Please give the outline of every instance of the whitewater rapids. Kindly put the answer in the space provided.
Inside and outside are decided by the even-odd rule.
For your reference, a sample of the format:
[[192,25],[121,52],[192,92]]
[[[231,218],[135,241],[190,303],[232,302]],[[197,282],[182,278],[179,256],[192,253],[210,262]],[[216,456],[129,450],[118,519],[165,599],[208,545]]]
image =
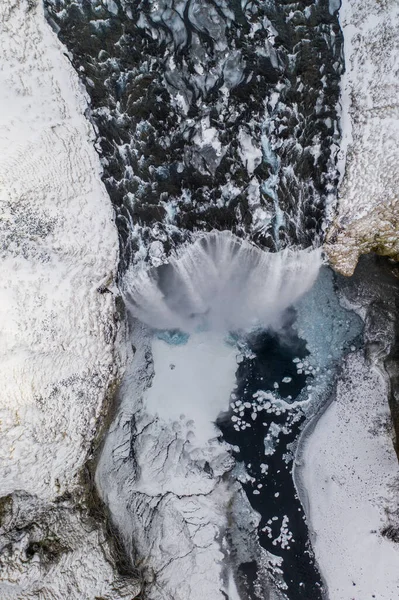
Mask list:
[[296,250],[287,249],[277,253],[266,252],[226,231],[222,232],[213,231],[202,235],[190,245],[186,245],[172,256],[168,262],[158,267],[130,274],[126,279],[126,295],[128,307],[136,318],[155,329],[177,329],[189,333],[202,330],[225,331],[248,329],[255,327],[278,327],[282,314],[311,288],[317,277],[322,261],[320,249]]

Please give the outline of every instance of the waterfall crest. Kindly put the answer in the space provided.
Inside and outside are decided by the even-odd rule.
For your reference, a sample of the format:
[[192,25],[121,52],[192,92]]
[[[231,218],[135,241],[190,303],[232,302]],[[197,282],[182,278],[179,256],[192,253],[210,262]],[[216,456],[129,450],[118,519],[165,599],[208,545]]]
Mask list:
[[322,262],[320,250],[295,250],[287,249],[277,253],[265,252],[249,242],[238,238],[229,232],[213,232],[199,236],[194,243],[185,246],[161,266],[137,273],[127,278],[128,286],[126,293],[127,304],[133,315],[141,321],[157,329],[178,329],[189,333],[203,329],[218,331],[227,331],[252,328],[257,326],[268,327],[277,325],[284,310],[295,303],[313,284],[317,276]]

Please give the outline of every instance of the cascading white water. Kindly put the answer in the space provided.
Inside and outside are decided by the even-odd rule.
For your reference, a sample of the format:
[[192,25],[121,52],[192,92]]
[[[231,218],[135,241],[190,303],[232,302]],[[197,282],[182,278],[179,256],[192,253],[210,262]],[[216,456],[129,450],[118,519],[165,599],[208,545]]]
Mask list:
[[203,329],[226,331],[251,328],[257,326],[276,326],[283,312],[311,288],[317,276],[322,262],[320,250],[285,250],[277,253],[265,252],[254,245],[227,232],[214,231],[200,236],[195,242],[184,247],[165,264],[159,267],[133,274],[127,278],[127,302],[134,316],[143,322],[157,329],[178,329],[189,333]]

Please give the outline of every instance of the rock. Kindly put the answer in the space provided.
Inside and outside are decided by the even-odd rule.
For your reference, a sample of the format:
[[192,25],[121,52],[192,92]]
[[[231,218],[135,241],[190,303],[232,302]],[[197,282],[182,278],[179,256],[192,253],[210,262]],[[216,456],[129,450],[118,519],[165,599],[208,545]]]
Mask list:
[[101,598],[105,600],[130,600],[138,595],[141,589],[140,583],[134,578],[120,575],[114,568],[114,559],[107,541],[105,532],[91,516],[85,506],[80,506],[78,511],[74,499],[59,499],[55,502],[45,502],[34,496],[21,492],[0,499],[0,595],[3,600],[22,600],[26,598],[42,598],[46,600],[82,600],[82,598]]

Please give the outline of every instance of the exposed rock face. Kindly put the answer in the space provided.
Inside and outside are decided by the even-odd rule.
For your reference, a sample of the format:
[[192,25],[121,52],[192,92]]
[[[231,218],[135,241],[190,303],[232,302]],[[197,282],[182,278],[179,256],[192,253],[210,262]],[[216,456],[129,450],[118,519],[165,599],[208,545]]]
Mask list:
[[399,36],[399,7],[396,0],[367,0],[360,2],[353,0],[344,0],[339,14],[344,34],[346,70],[342,83],[343,93],[343,152],[347,149],[346,169],[339,193],[338,214],[329,231],[325,248],[332,264],[336,270],[345,275],[352,275],[359,256],[372,251],[398,259],[399,255]]
[[370,256],[361,258],[353,277],[349,279],[339,278],[339,286],[343,291],[345,298],[353,305],[357,307],[365,323],[365,337],[367,357],[368,361],[377,367],[379,371],[386,379],[387,390],[386,394],[391,412],[396,437],[394,441],[396,450],[398,453],[399,427],[399,400],[398,391],[399,371],[398,367],[399,345],[399,334],[397,314],[399,303],[399,297],[398,268],[390,266],[389,261],[382,258]]
[[[101,181],[101,168],[92,144],[93,133],[83,114],[86,104],[83,91],[61,45],[45,21],[41,1],[5,0],[0,3],[0,198],[1,205],[0,318],[0,486],[2,522],[0,532],[0,598],[85,598],[112,593],[113,600],[124,596],[112,588],[112,567],[100,546],[105,536],[92,520],[89,525],[82,508],[72,500],[78,491],[81,495],[80,474],[124,364],[116,342],[121,331],[113,294],[98,291],[111,283],[118,262],[118,242],[111,204]],[[72,498],[65,504],[55,504],[62,497]],[[95,565],[96,574],[89,576],[88,571]]]
[[0,504],[0,570],[1,574],[0,591],[2,600],[20,600],[26,598],[39,598],[45,600],[81,600],[85,598],[100,598],[104,600],[130,600],[140,593],[140,584],[134,579],[119,575],[115,569],[113,560],[105,533],[82,506],[78,511],[74,500],[60,499],[55,502],[45,502],[28,494],[19,492],[2,498]]

